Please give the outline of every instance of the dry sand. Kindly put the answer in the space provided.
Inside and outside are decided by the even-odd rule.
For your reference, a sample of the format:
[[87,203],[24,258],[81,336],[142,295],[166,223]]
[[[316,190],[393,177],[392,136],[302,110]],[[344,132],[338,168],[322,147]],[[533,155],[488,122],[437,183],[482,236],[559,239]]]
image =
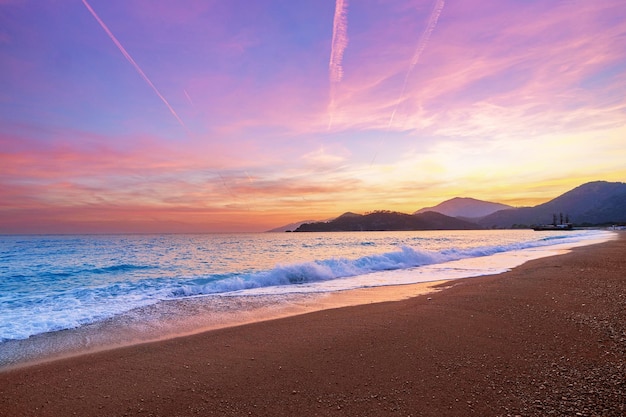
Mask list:
[[617,240],[574,250],[567,254],[535,260],[504,274],[447,282],[443,291],[399,301],[332,309],[70,358],[0,373],[0,416],[360,416],[577,416],[621,416],[626,414],[626,234]]

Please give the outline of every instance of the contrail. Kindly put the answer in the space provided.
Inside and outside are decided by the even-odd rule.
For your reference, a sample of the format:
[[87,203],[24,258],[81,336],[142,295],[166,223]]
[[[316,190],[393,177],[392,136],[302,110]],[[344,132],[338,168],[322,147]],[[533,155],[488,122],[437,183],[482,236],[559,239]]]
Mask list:
[[190,132],[189,130],[170,104],[158,90],[122,45],[96,13],[86,0],[82,0],[83,3],[88,10],[97,21],[113,42],[128,61],[145,81],[153,90],[161,100],[168,108],[172,114],[183,128],[188,132]]
[[192,99],[188,93],[186,89],[183,89],[184,94],[191,105],[195,107],[195,104]]
[[329,65],[330,97],[330,102],[329,109],[330,113],[329,128],[331,127],[333,119],[333,114],[335,106],[335,97],[337,84],[343,79],[343,71],[342,62],[344,53],[348,44],[347,27],[347,14],[348,0],[336,0],[336,4],[333,23],[333,31],[331,45],[331,51]]
[[348,43],[347,30],[347,12],[348,0],[337,0],[336,3],[333,25],[333,32],[331,46],[331,53],[329,65],[329,76],[331,83],[336,83],[340,82],[343,76],[343,72],[342,63],[343,55]]
[[[426,47],[432,33],[436,26],[445,4],[445,0],[436,0],[430,15],[426,26],[419,38],[416,48],[405,75],[401,91],[390,117],[387,127],[387,132],[391,128],[395,116],[399,106],[403,99],[409,77],[419,60]],[[376,152],[370,164],[372,166],[377,156],[378,152]]]
[[408,80],[411,73],[417,64],[422,54],[426,47],[431,35],[435,28],[445,4],[445,0],[437,0],[434,6],[426,26],[418,41],[416,49],[404,78],[402,89],[391,116],[387,127],[390,128],[400,103],[404,97],[405,92]]

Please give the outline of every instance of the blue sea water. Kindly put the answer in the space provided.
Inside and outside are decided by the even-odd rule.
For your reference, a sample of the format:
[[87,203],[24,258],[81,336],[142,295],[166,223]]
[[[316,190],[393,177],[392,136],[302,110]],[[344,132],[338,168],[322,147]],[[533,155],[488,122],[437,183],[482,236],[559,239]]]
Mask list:
[[10,343],[65,330],[90,326],[134,314],[134,322],[142,322],[144,312],[166,311],[168,315],[190,315],[190,310],[174,306],[185,306],[184,301],[199,299],[215,304],[213,309],[236,310],[251,300],[258,304],[288,302],[290,296],[476,276],[501,272],[532,258],[548,255],[551,248],[573,246],[610,238],[611,232],[592,230],[553,232],[536,232],[525,230],[488,231],[369,232],[347,233],[276,233],[177,235],[90,235],[0,236],[0,365],[10,362],[6,357]]

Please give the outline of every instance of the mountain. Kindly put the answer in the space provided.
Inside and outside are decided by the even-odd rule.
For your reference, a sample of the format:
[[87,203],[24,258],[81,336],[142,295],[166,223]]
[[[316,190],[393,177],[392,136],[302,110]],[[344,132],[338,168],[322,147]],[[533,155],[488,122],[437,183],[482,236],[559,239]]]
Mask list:
[[347,212],[334,219],[329,219],[321,221],[319,220],[306,220],[292,223],[285,225],[266,231],[266,233],[295,231],[300,225],[307,223],[324,223],[341,218],[354,217],[360,216],[362,215],[351,212]]
[[296,229],[301,225],[305,223],[309,223],[316,222],[316,220],[305,220],[303,221],[295,222],[268,230],[267,233],[278,232],[283,232],[292,231]]
[[386,211],[378,211],[364,215],[352,213],[346,213],[333,220],[326,222],[306,223],[297,228],[294,232],[318,232],[341,231],[388,231],[411,230],[465,230],[482,229],[477,224],[447,216],[436,212],[427,212],[414,215],[396,212]]
[[476,222],[485,227],[509,228],[518,225],[548,224],[552,222],[553,214],[568,216],[571,222],[577,225],[594,225],[626,222],[626,183],[616,182],[597,181],[584,184],[569,191],[546,203],[536,206],[498,211],[481,219]]
[[571,222],[578,226],[616,224],[626,224],[626,183],[618,182],[595,181],[581,185],[546,203],[533,207],[514,208],[503,204],[487,202],[470,198],[455,198],[443,202],[436,206],[419,210],[412,215],[388,211],[379,211],[364,215],[348,212],[343,214],[335,219],[321,222],[307,221],[293,223],[270,231],[349,231],[372,230],[449,230],[460,229],[529,227],[533,225],[552,223],[553,214],[567,216]]
[[500,210],[510,209],[514,207],[503,204],[490,202],[469,198],[456,197],[445,201],[433,207],[422,208],[414,213],[415,214],[423,213],[429,211],[437,212],[452,217],[475,218],[484,217]]

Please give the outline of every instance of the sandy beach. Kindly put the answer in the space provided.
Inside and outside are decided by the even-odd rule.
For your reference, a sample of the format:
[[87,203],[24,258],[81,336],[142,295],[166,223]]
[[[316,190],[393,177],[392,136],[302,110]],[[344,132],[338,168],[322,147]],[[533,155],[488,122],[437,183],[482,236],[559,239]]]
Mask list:
[[620,416],[626,414],[626,236],[622,232],[619,239],[573,250],[567,254],[531,261],[504,274],[446,282],[444,290],[399,301],[336,308],[202,333],[170,340],[127,347],[0,372],[0,416],[462,416]]

